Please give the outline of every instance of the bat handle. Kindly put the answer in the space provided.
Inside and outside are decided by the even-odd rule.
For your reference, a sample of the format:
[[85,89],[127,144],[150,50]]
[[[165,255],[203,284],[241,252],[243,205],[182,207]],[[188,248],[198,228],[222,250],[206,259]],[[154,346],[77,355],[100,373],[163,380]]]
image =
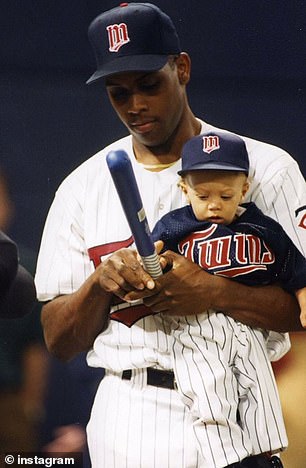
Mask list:
[[162,275],[162,270],[160,265],[159,258],[158,254],[155,252],[151,255],[147,256],[143,256],[141,257],[144,267],[144,268],[150,275],[153,279],[155,279]]

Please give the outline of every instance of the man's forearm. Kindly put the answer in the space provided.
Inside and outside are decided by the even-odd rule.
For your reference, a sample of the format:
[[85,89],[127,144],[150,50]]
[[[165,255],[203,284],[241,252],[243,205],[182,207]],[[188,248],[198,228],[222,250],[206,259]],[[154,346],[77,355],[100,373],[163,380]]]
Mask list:
[[107,328],[109,317],[110,305],[113,297],[118,295],[122,300],[126,292],[135,289],[143,290],[146,286],[155,283],[137,260],[135,250],[129,249],[121,249],[112,254],[102,263],[98,266],[94,272],[76,292],[70,295],[60,296],[44,306],[42,313],[42,323],[48,350],[60,358],[66,360],[71,358],[79,352],[86,351],[91,348],[95,339],[100,332]]
[[235,281],[216,275],[212,275],[202,269],[197,265],[180,255],[168,251],[163,255],[167,260],[168,265],[172,266],[171,270],[156,280],[158,287],[157,292],[131,293],[127,295],[129,300],[133,300],[145,297],[144,302],[156,313],[161,312],[171,315],[186,315],[202,313],[204,310],[213,309],[217,311],[221,311],[237,320],[250,326],[274,330],[279,332],[296,331],[302,330],[299,317],[300,311],[297,301],[294,297],[277,286],[247,286]]
[[216,278],[213,296],[212,300],[214,301],[213,308],[224,311],[228,315],[237,320],[250,326],[264,328],[280,332],[297,331],[303,330],[300,321],[300,309],[296,298],[285,291],[280,287],[275,285],[265,286],[246,286],[236,282],[220,278]]
[[48,350],[62,360],[68,360],[72,358],[80,352],[89,350],[97,335],[107,327],[109,307],[112,295],[97,288],[90,277],[79,290],[72,294],[58,297],[45,305],[42,310],[42,324],[46,343]]

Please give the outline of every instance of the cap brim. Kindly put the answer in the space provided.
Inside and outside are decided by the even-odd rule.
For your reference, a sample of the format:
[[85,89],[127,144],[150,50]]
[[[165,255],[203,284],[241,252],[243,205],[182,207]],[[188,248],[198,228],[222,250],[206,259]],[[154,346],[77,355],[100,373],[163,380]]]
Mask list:
[[188,172],[199,170],[222,170],[229,171],[242,172],[248,174],[248,169],[233,165],[219,164],[212,163],[208,163],[206,164],[198,164],[188,168],[188,169],[178,171],[178,175],[182,175]]
[[134,56],[130,56],[118,57],[113,61],[108,63],[102,68],[97,70],[86,82],[86,84],[90,84],[102,78],[112,75],[120,73],[128,72],[147,71],[155,71],[163,68],[166,63],[168,59],[168,55],[138,55]]

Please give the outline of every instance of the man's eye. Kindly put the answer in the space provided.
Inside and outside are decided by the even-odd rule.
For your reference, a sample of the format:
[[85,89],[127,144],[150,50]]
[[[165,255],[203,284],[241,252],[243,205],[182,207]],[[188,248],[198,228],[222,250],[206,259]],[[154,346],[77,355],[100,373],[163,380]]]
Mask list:
[[112,99],[117,100],[126,99],[128,96],[128,91],[122,88],[123,89],[119,88],[118,89],[110,90],[109,92]]
[[143,91],[152,91],[156,90],[159,86],[159,82],[156,81],[152,82],[142,83],[140,87]]

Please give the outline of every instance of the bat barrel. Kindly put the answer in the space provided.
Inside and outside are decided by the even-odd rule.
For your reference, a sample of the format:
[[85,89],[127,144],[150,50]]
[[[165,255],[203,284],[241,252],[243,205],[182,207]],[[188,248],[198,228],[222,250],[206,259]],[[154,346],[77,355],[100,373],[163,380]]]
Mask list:
[[155,253],[155,248],[151,236],[151,234],[136,181],[131,162],[125,151],[120,150],[118,151],[111,151],[107,156],[107,163],[124,211],[132,233],[134,238],[135,244],[139,254],[142,257],[149,257]]

